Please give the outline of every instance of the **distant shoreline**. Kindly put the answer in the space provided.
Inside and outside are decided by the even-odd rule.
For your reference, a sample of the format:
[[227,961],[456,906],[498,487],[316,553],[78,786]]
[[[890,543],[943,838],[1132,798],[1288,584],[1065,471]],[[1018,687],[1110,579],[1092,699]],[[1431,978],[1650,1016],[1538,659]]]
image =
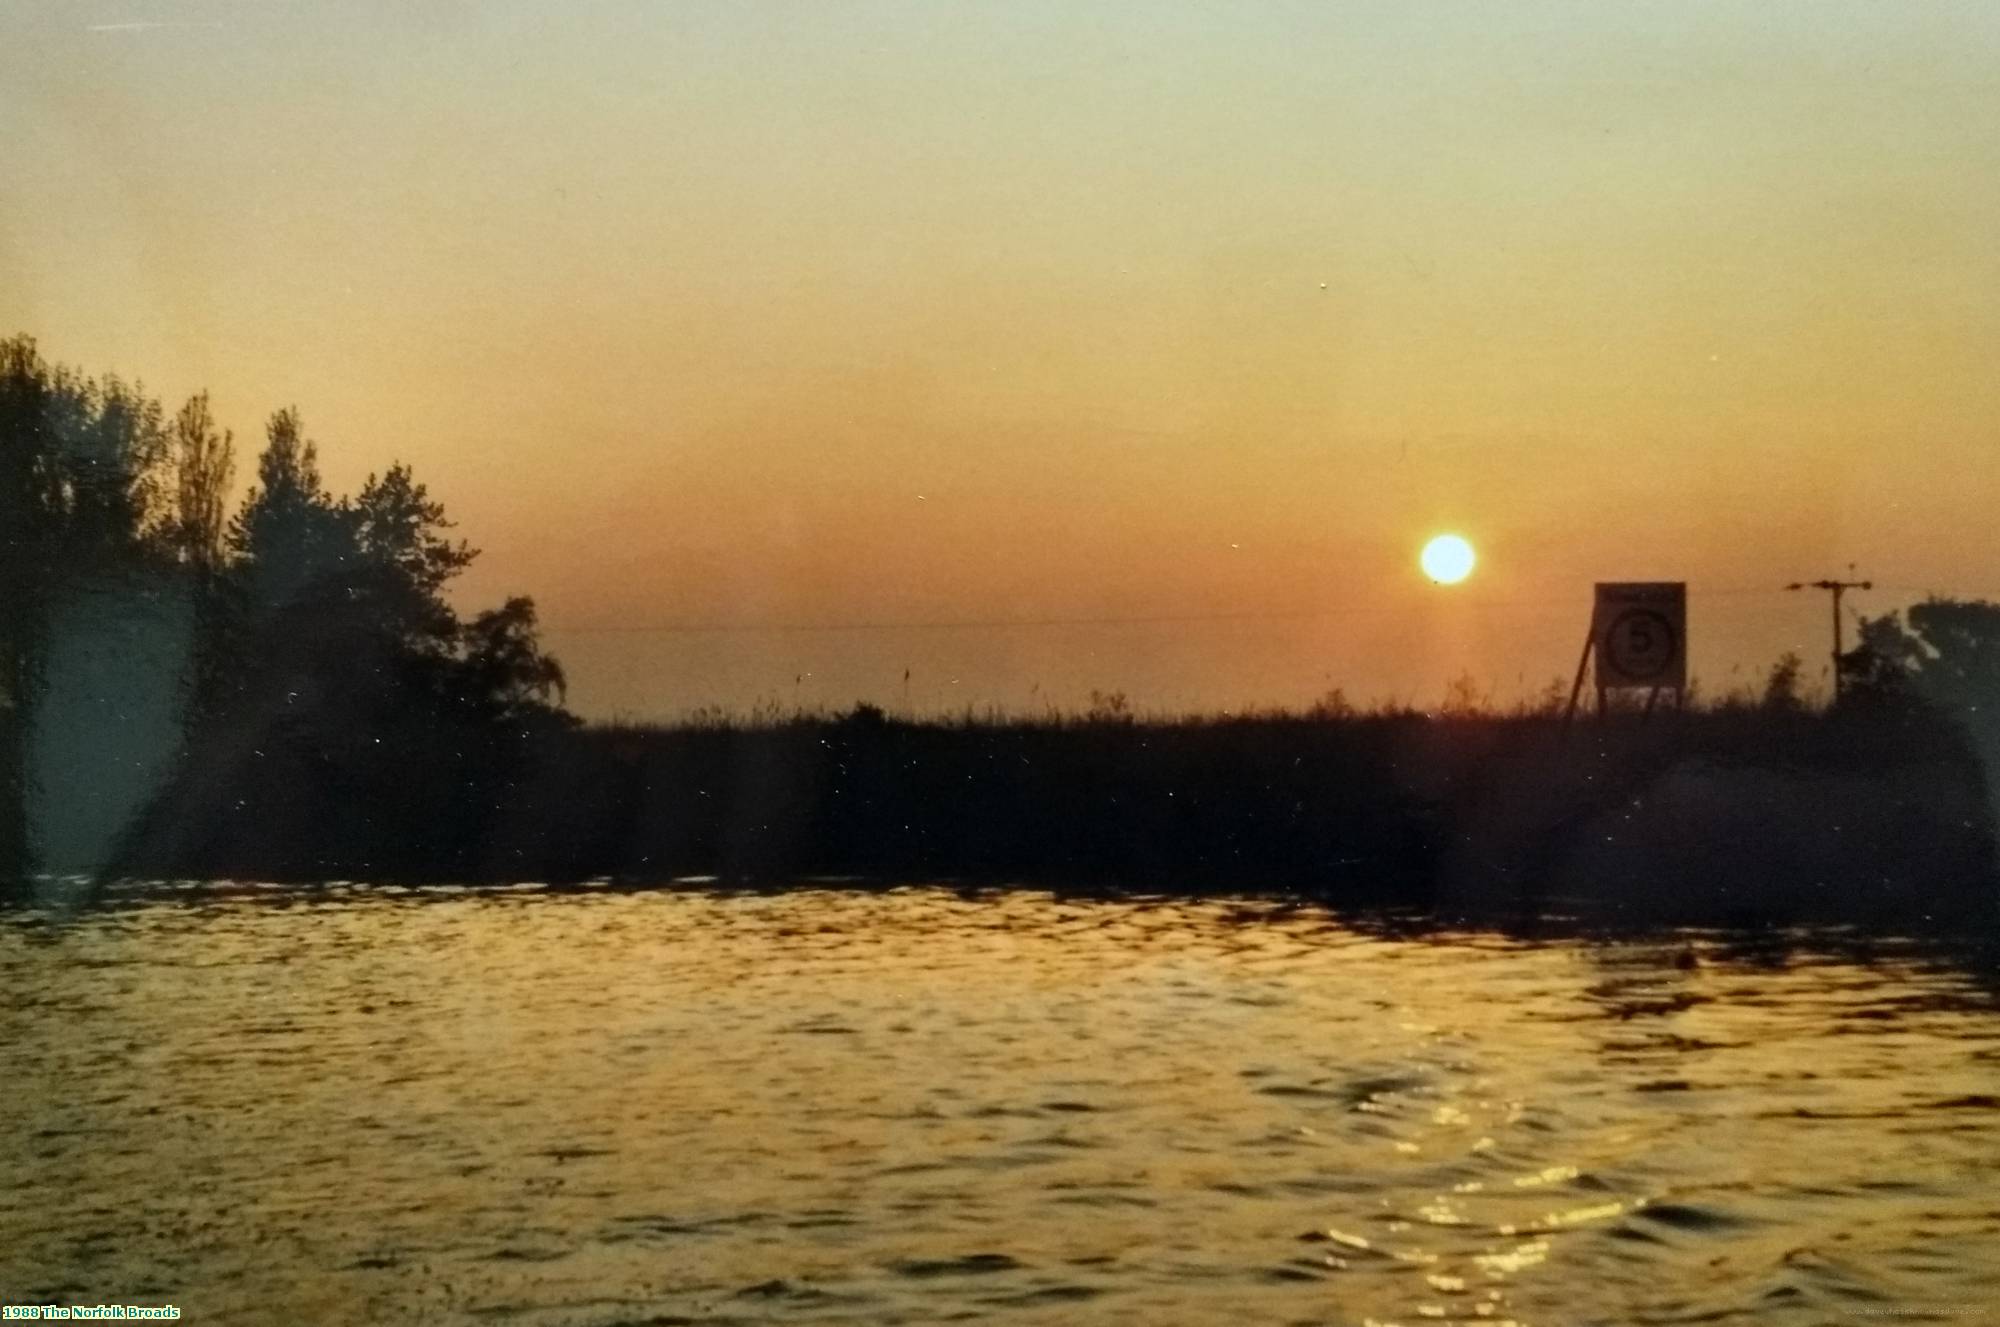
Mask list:
[[173,879],[655,883],[688,876],[749,885],[809,878],[1041,885],[1183,895],[1244,893],[1451,911],[1504,912],[1567,900],[1611,920],[1889,923],[1980,913],[1997,896],[1990,800],[1979,757],[1957,728],[1927,712],[1770,713],[1748,707],[1565,724],[1550,716],[1288,715],[1149,721],[1102,715],[1027,721],[905,722],[862,706],[851,714],[739,725],[531,727],[479,755],[402,749],[374,788],[315,764],[311,737],[287,750],[267,745],[234,768],[187,766],[127,841],[108,875]]

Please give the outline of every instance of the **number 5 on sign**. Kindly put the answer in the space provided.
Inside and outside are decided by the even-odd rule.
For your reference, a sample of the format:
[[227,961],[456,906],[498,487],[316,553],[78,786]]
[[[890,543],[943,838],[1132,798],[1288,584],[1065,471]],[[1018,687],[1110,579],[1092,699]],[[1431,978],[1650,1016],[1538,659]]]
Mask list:
[[1597,686],[1601,689],[1629,687],[1684,689],[1686,685],[1686,587],[1685,582],[1599,583],[1596,587],[1593,634]]

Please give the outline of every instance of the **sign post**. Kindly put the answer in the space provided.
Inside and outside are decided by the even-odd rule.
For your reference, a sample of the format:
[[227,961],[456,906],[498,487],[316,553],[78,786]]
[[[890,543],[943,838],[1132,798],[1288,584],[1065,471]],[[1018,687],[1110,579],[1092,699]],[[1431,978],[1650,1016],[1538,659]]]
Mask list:
[[1637,583],[1597,583],[1593,630],[1596,642],[1597,678],[1599,688],[1634,687],[1685,689],[1686,681],[1686,588],[1683,582],[1645,582]]
[[1598,582],[1592,620],[1573,686],[1568,715],[1573,718],[1588,663],[1595,656],[1599,714],[1606,712],[1606,693],[1613,689],[1638,688],[1649,689],[1648,713],[1662,690],[1673,689],[1678,703],[1684,700],[1687,678],[1686,586],[1684,582]]

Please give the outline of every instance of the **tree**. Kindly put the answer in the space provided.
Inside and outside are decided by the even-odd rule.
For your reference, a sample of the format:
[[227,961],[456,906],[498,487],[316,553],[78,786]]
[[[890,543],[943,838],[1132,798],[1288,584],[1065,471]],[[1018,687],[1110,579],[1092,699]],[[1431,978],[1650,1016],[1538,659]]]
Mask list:
[[1774,663],[1768,673],[1761,704],[1766,711],[1777,713],[1795,713],[1802,709],[1801,682],[1803,661],[1795,651],[1788,651]]
[[163,498],[162,467],[167,454],[167,436],[161,404],[145,396],[142,387],[108,375],[101,383],[78,378],[73,391],[57,398],[76,407],[67,423],[69,434],[58,439],[64,454],[69,503],[68,520],[72,545],[115,558],[133,553]]
[[482,612],[462,629],[463,658],[460,669],[466,699],[496,711],[502,718],[517,718],[527,713],[545,712],[559,705],[566,692],[566,679],[558,662],[539,648],[535,607],[532,598],[517,596],[509,598],[500,609]]
[[1934,598],[1907,609],[1907,627],[1896,612],[1862,622],[1860,643],[1840,660],[1844,675],[1852,680],[1859,698],[1875,699],[1909,695],[1953,711],[1993,713],[2000,704],[2000,603]]
[[1926,652],[1918,639],[1904,628],[1897,614],[1891,613],[1878,618],[1861,618],[1856,645],[1836,660],[1843,679],[1843,697],[1855,704],[1871,704],[1910,694],[1910,686],[1923,663]]
[[176,415],[169,431],[172,471],[172,503],[160,534],[174,559],[210,577],[222,567],[225,551],[225,508],[234,469],[233,432],[216,430],[206,391],[191,397]]
[[347,518],[324,488],[317,467],[317,445],[304,437],[297,410],[289,407],[273,414],[267,424],[267,444],[258,461],[258,479],[230,526],[227,544],[248,593],[253,611],[268,612],[315,598],[324,599],[330,583],[350,560],[354,545]]
[[1985,602],[1932,599],[1908,609],[1909,623],[1928,655],[1916,669],[1920,688],[1934,699],[1957,708],[1990,708],[2000,697],[2000,605]]
[[[0,339],[0,888],[29,867],[29,734],[54,692],[58,630],[112,626],[91,616],[191,601],[192,649],[186,660],[133,656],[139,691],[185,705],[169,758],[183,762],[176,787],[160,794],[151,816],[188,815],[177,832],[195,842],[222,823],[209,807],[230,806],[230,824],[251,824],[267,813],[302,825],[353,810],[387,842],[414,843],[427,834],[475,833],[533,720],[559,715],[566,681],[559,663],[541,650],[533,601],[521,596],[463,623],[447,598],[451,582],[478,556],[406,464],[370,477],[351,499],[329,493],[295,408],[271,415],[249,495],[232,518],[226,513],[234,465],[234,437],[216,423],[206,392],[192,397],[170,418],[135,382],[90,378],[44,360],[31,337]],[[119,697],[94,693],[70,698],[114,710]]]
[[14,555],[27,560],[20,565],[45,577],[84,573],[139,552],[145,529],[161,498],[161,468],[167,447],[161,407],[138,387],[111,376],[100,382],[44,361],[32,337],[19,336],[0,341],[0,526]]
[[431,654],[445,654],[457,643],[458,619],[443,598],[442,589],[479,555],[463,541],[453,542],[442,533],[454,525],[406,465],[396,464],[378,479],[372,473],[348,508],[359,562],[355,569],[359,592],[371,596],[376,621],[407,647]]
[[52,620],[63,599],[91,581],[146,568],[152,553],[145,537],[161,502],[161,469],[166,450],[162,409],[137,386],[109,376],[100,382],[44,360],[32,337],[0,339],[0,883],[28,868],[27,796],[29,789],[27,743],[33,711],[43,697]]
[[20,877],[28,867],[26,808],[27,780],[27,704],[42,626],[42,593],[55,509],[46,422],[46,404],[50,391],[49,372],[30,337],[15,337],[0,342],[0,886]]

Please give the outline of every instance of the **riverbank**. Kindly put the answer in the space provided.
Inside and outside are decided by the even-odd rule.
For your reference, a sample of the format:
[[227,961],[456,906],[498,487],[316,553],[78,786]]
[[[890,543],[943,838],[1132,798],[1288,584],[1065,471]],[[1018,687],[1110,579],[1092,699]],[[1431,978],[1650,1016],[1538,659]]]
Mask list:
[[390,750],[369,742],[366,763],[334,759],[310,734],[243,747],[229,767],[192,761],[123,846],[119,874],[285,880],[656,881],[690,874],[750,882],[822,876],[1065,884],[1188,893],[1253,892],[1475,912],[1528,908],[1580,909],[1637,920],[1896,920],[1966,914],[1992,902],[1994,837],[1980,757],[1956,728],[1924,710],[1778,714],[1742,708],[1563,724],[1547,716],[1293,715],[1136,720],[1123,716],[911,722],[869,711],[751,723],[529,728],[478,750],[404,734]]

